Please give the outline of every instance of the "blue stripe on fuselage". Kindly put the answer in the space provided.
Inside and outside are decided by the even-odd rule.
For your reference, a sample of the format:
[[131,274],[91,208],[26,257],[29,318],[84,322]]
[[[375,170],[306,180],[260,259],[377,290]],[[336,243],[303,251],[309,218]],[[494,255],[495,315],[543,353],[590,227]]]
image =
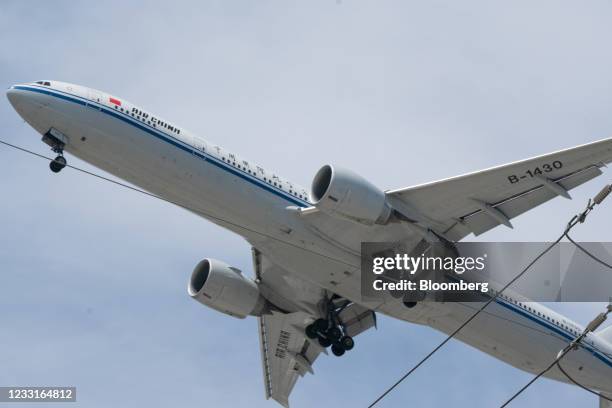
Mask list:
[[29,86],[15,85],[14,89],[30,91],[48,95],[74,103],[85,106],[89,105],[95,105],[101,112],[118,119],[152,135],[178,148],[209,162],[213,165],[228,172],[292,203],[301,207],[307,207],[311,205],[306,201],[301,200],[277,188],[271,186],[252,176],[247,173],[230,166],[211,155],[202,152],[188,144],[147,125],[137,121],[125,113],[113,110],[101,104],[82,97],[53,89],[41,88],[33,86]]
[[[496,298],[495,302],[505,308],[534,322],[554,332],[570,342],[577,336],[570,334],[560,327],[542,319],[522,309],[511,303],[505,301],[499,298]],[[606,364],[607,366],[612,367],[612,359],[609,358],[585,343],[581,343],[581,346],[588,351],[594,356]]]

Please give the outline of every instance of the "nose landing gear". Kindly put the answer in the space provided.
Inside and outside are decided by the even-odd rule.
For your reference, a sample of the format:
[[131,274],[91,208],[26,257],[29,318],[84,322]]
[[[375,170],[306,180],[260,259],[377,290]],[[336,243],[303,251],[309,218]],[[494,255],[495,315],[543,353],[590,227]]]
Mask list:
[[352,337],[347,334],[345,329],[337,316],[348,304],[348,302],[339,307],[334,302],[335,299],[329,300],[327,318],[320,318],[316,320],[311,324],[306,327],[305,332],[308,338],[317,340],[320,345],[325,348],[331,346],[332,353],[336,356],[341,356],[354,347],[354,341]]
[[57,173],[61,171],[67,164],[66,160],[63,155],[63,151],[65,146],[67,142],[67,138],[64,134],[53,128],[52,128],[43,135],[42,141],[51,147],[52,151],[57,152],[57,157],[48,164],[52,172]]
[[49,166],[52,172],[57,173],[59,172],[66,166],[67,162],[61,152],[56,158],[49,163]]

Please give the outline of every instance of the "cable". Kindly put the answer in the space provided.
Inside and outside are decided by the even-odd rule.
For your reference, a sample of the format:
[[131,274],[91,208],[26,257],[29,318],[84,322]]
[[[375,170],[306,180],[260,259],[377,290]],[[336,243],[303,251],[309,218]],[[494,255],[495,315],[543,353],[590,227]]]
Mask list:
[[604,399],[612,401],[608,398],[592,391],[576,382],[560,367],[559,362],[572,350],[578,347],[584,338],[591,332],[595,331],[606,319],[608,314],[612,312],[612,304],[607,307],[607,311],[599,314],[596,318],[591,321],[580,335],[571,342],[562,350],[559,353],[553,362],[540,372],[518,391],[509,398],[505,403],[500,406],[500,408],[504,408],[508,405],[538,379],[550,370],[553,366],[558,365],[561,370],[571,381],[590,392],[600,395]]
[[[517,392],[500,407],[501,408],[505,407],[536,381],[547,372],[555,365],[558,360],[555,360],[554,362],[550,364],[547,368],[539,373],[533,378]],[[564,352],[563,357],[568,351],[570,350],[568,350]]]
[[605,400],[612,402],[612,398],[610,398],[602,394],[596,392],[574,380],[561,366],[559,361],[557,361],[556,364],[560,371],[573,383],[577,386],[588,392],[600,397],[604,399]]
[[563,237],[562,234],[556,241],[551,244],[533,260],[514,278],[492,297],[480,308],[473,314],[469,318],[450,334],[437,346],[406,373],[397,381],[368,406],[368,408],[372,408],[409,376],[415,371],[449,341],[462,329],[476,317],[506,289],[517,280],[543,256],[553,248]]
[[[503,292],[526,273],[535,263],[547,253],[567,235],[573,227],[579,223],[583,223],[589,213],[593,210],[594,206],[600,204],[612,190],[611,185],[606,185],[596,196],[594,200],[589,199],[587,206],[583,212],[573,217],[568,223],[563,233],[551,244],[535,258],[517,275],[492,297],[463,323],[443,340],[443,341],[409,370],[397,381],[386,390],[375,400],[367,408],[372,408],[409,376],[414,372],[457,334],[475,318]],[[527,387],[543,374],[543,373],[534,378],[525,388]]]
[[608,268],[612,269],[612,265],[609,264],[594,255],[582,246],[573,240],[569,235],[570,234],[566,234],[567,239],[583,252],[591,258],[602,265]]
[[[572,227],[578,223],[583,223],[589,213],[593,210],[594,206],[602,203],[606,197],[612,193],[612,184],[608,184],[602,188],[602,189],[592,200],[590,199],[586,208],[583,212],[573,217],[570,223]],[[612,265],[609,264],[597,257],[587,250],[581,245],[574,241],[569,235],[569,228],[565,233],[566,238],[584,253],[597,262],[606,267],[612,269]]]
[[[223,218],[211,214],[204,211],[194,209],[176,202],[138,188],[81,168],[68,164],[65,166],[83,173],[128,189],[163,201],[180,207],[208,218],[210,218],[243,230],[254,233],[296,248],[319,256],[332,261],[354,268],[360,267],[344,261],[295,244],[281,239],[260,231],[243,226]],[[7,142],[0,139],[0,143],[18,150],[49,161],[53,161],[54,159],[16,145]]]

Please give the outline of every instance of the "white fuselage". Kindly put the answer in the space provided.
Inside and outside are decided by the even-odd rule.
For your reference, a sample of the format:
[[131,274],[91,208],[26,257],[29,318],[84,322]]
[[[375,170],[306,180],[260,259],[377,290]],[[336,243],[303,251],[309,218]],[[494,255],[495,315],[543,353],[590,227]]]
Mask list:
[[[348,244],[344,248],[342,239],[326,240],[305,225],[307,221],[286,207],[311,207],[306,190],[262,168],[202,139],[123,100],[98,91],[76,85],[52,81],[49,85],[32,83],[13,86],[8,92],[9,99],[21,116],[42,135],[52,127],[68,137],[66,151],[112,174],[204,217],[243,236],[286,270],[316,285],[334,292],[357,303],[362,303],[357,273],[347,285],[338,286],[321,276],[322,271],[341,274],[345,268],[333,263],[323,262],[317,254],[354,261],[354,254],[360,250]],[[505,296],[498,299],[461,331],[457,338],[514,366],[530,372],[537,372],[548,365],[562,348],[581,332],[582,328],[568,319],[537,303],[521,303]],[[598,390],[612,393],[612,345],[595,334],[590,334],[585,341],[586,347],[570,353],[562,362],[563,367],[575,380]],[[398,301],[367,306],[392,317],[427,325],[446,333],[450,333],[481,305],[476,303],[421,303],[409,310]],[[555,368],[546,376],[564,381],[568,380]],[[302,257],[312,268],[304,267],[304,262],[292,262],[292,257]]]

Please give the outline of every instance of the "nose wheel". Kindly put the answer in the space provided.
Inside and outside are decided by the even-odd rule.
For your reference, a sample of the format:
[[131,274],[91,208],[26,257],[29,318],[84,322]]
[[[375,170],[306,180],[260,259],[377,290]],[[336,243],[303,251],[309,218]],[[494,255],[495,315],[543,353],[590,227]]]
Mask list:
[[57,173],[58,173],[66,166],[67,162],[65,158],[62,154],[59,154],[56,158],[49,163],[49,166],[52,172]]
[[63,150],[66,145],[67,141],[67,137],[62,133],[54,128],[50,128],[43,136],[42,141],[51,147],[52,151],[56,153],[57,157],[48,164],[52,172],[57,173],[61,171],[66,166],[67,162],[63,155]]

